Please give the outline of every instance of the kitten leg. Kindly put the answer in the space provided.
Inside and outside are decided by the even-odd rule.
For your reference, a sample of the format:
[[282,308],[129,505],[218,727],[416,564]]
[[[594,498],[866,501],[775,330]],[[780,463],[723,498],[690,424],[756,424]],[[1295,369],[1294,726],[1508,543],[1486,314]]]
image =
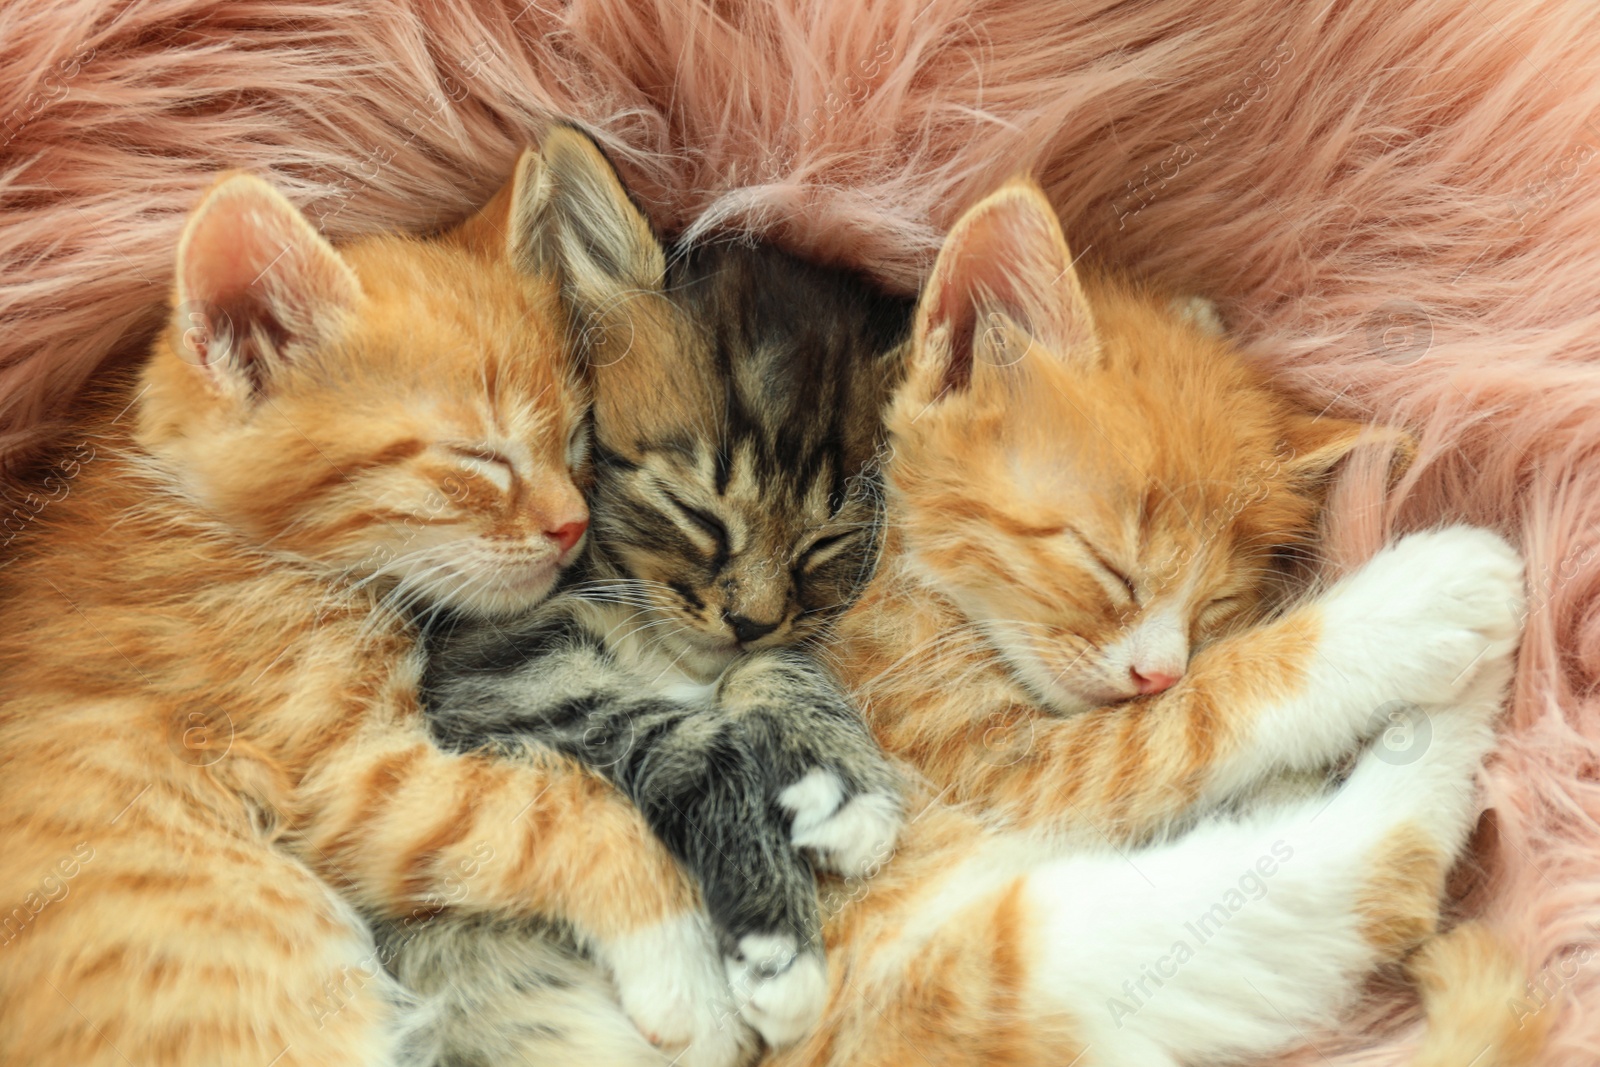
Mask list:
[[[695,1036],[688,1044],[656,1049],[642,1036],[618,1004],[618,993],[603,971],[541,923],[488,916],[437,916],[409,926],[381,923],[376,930],[392,970],[407,987],[427,996],[435,1003],[434,1047],[440,1063],[490,1063],[503,1067],[683,1067],[748,1059],[756,1050],[745,1029],[735,1025]],[[731,1057],[721,1046],[729,1042],[745,1045]]]
[[1474,777],[1493,743],[1492,723],[1503,691],[1504,673],[1460,706],[1433,708],[1431,740],[1412,762],[1397,762],[1393,752],[1376,745],[1361,757],[1349,779],[1330,795],[1232,822],[1205,822],[1174,843],[1132,852],[1067,859],[1040,870],[1029,885],[1043,922],[1036,992],[1042,1009],[1074,1005],[1094,1063],[1117,1067],[1145,1064],[1152,1042],[1185,1063],[1258,1057],[1302,1042],[1306,1032],[1335,1023],[1372,969],[1401,959],[1435,930],[1444,880],[1477,818]]
[[[825,1020],[807,1040],[770,1058],[770,1067],[967,1067],[990,1064],[1089,1067],[1071,1013],[1029,1002],[1042,921],[1028,892],[1029,879],[1051,847],[1037,838],[987,829],[967,812],[931,801],[931,794],[921,794],[912,805],[922,809],[905,827],[903,841],[881,871],[867,881],[829,882],[824,892],[833,982]],[[1171,1067],[1157,1057],[1149,1064]]]
[[792,842],[812,854],[823,868],[848,876],[862,876],[881,866],[893,848],[903,817],[899,777],[846,694],[822,668],[800,656],[783,652],[748,655],[729,668],[719,684],[718,699],[721,708],[745,725],[777,788],[776,803],[793,818],[790,827]]
[[[371,934],[356,913],[306,867],[243,829],[219,828],[215,812],[199,818],[174,789],[190,782],[162,782],[130,805],[135,788],[107,800],[77,834],[51,832],[69,824],[61,811],[33,812],[36,828],[13,836],[0,882],[8,901],[26,899],[9,875],[22,873],[31,884],[66,855],[76,869],[62,892],[21,930],[8,930],[0,950],[0,1062],[43,1067],[211,1067],[221,1064],[284,1067],[423,1067],[428,1009],[384,971]],[[62,783],[79,812],[101,783]],[[125,788],[130,779],[106,776]]]
[[1349,750],[1353,739],[1376,734],[1392,725],[1385,711],[1401,705],[1440,705],[1460,695],[1479,674],[1505,671],[1520,636],[1525,598],[1521,557],[1501,537],[1487,530],[1460,526],[1409,535],[1387,548],[1316,601],[1319,636],[1293,698],[1270,702],[1253,714],[1236,753],[1216,769],[1208,792],[1226,793],[1264,769],[1316,770]]
[[[826,984],[815,883],[809,864],[791,848],[785,831],[769,809],[767,769],[728,722],[708,722],[705,715],[683,721],[648,750],[635,750],[617,766],[617,779],[667,845],[698,877],[708,910],[722,937],[726,972],[743,1016],[773,1047],[792,1043],[811,1028],[822,1010]],[[662,953],[646,945],[639,962],[653,967]]]
[[[600,636],[557,606],[524,620],[514,642],[501,654],[478,653],[479,668],[460,662],[431,689],[429,720],[441,745],[457,750],[539,741],[604,774],[636,807],[656,836],[698,881],[708,911],[721,936],[725,970],[746,1019],[772,1045],[788,1044],[812,1025],[821,1010],[825,987],[814,879],[808,862],[791,847],[786,826],[773,816],[769,770],[752,748],[744,728],[714,705],[673,700],[617,662]],[[691,989],[700,966],[675,948],[696,941],[696,932],[675,923],[642,930],[637,937],[613,943],[601,956],[617,973],[666,974],[672,966],[689,969],[667,985]]]
[[1183,681],[1157,696],[1060,719],[1041,718],[1030,709],[1012,709],[1008,726],[1028,739],[1023,751],[1002,761],[975,761],[963,789],[1022,822],[1060,825],[1067,820],[1118,841],[1140,841],[1285,772],[1318,770],[1350,753],[1362,739],[1386,731],[1413,706],[1447,702],[1486,667],[1509,658],[1520,633],[1524,597],[1521,560],[1509,545],[1489,531],[1459,527],[1406,536],[1321,596],[1256,629],[1225,639],[1197,652]]
[[389,732],[350,740],[342,751],[330,755],[302,790],[309,816],[290,841],[314,868],[328,873],[366,913],[396,920],[449,907],[462,911],[557,916],[615,977],[623,1006],[643,1030],[670,1044],[687,1044],[701,1037],[707,1064],[731,1064],[742,1058],[737,1034],[711,1040],[726,1027],[727,986],[717,945],[703,934],[695,890],[636,808],[610,784],[551,752],[516,746],[501,755],[442,752],[424,736]]

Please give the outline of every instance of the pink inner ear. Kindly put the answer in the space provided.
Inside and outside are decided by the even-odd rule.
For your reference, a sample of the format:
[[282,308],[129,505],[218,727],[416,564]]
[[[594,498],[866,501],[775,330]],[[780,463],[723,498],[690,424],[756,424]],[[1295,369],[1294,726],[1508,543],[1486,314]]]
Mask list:
[[290,204],[262,181],[236,177],[218,187],[196,213],[180,245],[178,270],[181,316],[208,324],[199,355],[206,365],[229,363],[257,380],[264,369],[253,364],[291,340],[312,340],[326,326],[328,312],[352,305],[358,291],[354,276],[340,258]]
[[1092,327],[1071,264],[1070,254],[1051,206],[1035,188],[1014,184],[980,203],[956,224],[936,264],[923,311],[925,332],[947,328],[951,348],[944,387],[963,388],[970,380],[977,336],[991,324],[979,318],[1000,313],[1042,342],[1064,352],[1093,339]]
[[[927,330],[931,333],[934,329],[943,328],[948,332],[949,352],[944,378],[936,392],[965,389],[970,381],[976,335],[977,307],[973,297],[973,291],[963,271],[964,263],[952,264],[950,274],[939,276],[937,287],[931,294],[927,314]],[[957,260],[971,259],[965,252],[957,254]]]

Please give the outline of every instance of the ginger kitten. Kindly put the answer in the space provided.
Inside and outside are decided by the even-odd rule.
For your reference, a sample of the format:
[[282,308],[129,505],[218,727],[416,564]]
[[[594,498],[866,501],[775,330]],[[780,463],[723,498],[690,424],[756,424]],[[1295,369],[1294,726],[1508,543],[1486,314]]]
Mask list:
[[[0,570],[7,632],[0,651],[0,889],[9,924],[0,975],[0,1061],[35,1065],[388,1065],[424,1054],[429,1013],[388,975],[357,909],[405,927],[437,913],[555,916],[591,949],[633,1017],[667,1044],[695,1041],[694,1063],[727,1064],[749,1043],[727,1011],[725,979],[691,887],[634,809],[607,784],[550,755],[529,752],[498,759],[442,752],[432,744],[416,703],[422,659],[401,608],[438,606],[469,616],[505,615],[541,600],[583,538],[586,392],[570,362],[556,282],[529,257],[526,238],[541,195],[539,155],[526,153],[508,187],[476,218],[434,241],[377,235],[336,251],[269,185],[243,174],[221,179],[190,217],[179,241],[172,322],[135,380],[98,399],[78,429],[94,450],[67,494],[41,513]],[[36,909],[37,886],[71,868],[68,890]]]
[[[1498,1001],[1522,986],[1520,963],[1481,926],[1434,938],[1444,881],[1478,816],[1473,784],[1511,675],[1523,595],[1521,558],[1496,534],[1460,527],[1407,535],[1344,580],[1286,607],[1275,603],[1289,557],[1313,542],[1325,478],[1368,428],[1299,412],[1187,305],[1130,284],[1078,273],[1051,207],[1033,183],[1016,181],[972,208],[951,232],[920,300],[907,379],[890,409],[889,541],[874,582],[841,621],[838,666],[883,745],[925,774],[930,792],[978,811],[988,826],[1047,832],[1062,856],[1048,916],[1032,932],[1042,943],[1073,946],[1041,964],[1085,997],[1074,1011],[1085,1064],[1236,1061],[1280,1049],[1351,1001],[1367,971],[1426,946],[1413,965],[1432,996],[1450,988],[1458,998],[1430,1032],[1433,1054],[1473,1042],[1487,1065],[1525,1062],[1539,1038],[1514,1032]],[[1274,857],[1271,898],[1235,915],[1230,884],[1260,856]],[[1354,773],[1329,793],[1297,801],[1269,788],[1287,777],[1322,776],[1357,753]],[[1429,740],[1400,755],[1375,742],[1397,707],[1427,726]],[[1185,923],[1216,899],[1229,901],[1219,947],[1188,946]],[[1260,996],[1231,997],[1247,981]]]

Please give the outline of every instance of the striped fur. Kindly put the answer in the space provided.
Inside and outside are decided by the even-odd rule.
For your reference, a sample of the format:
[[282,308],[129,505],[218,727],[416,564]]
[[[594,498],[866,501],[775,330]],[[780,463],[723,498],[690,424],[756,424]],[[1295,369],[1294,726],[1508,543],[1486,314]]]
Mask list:
[[[1471,1045],[1491,1064],[1525,1064],[1539,1042],[1502,1009],[1518,973],[1501,943],[1475,924],[1437,937],[1442,882],[1478,815],[1473,788],[1509,680],[1522,603],[1521,560],[1494,535],[1460,528],[1410,536],[1304,604],[1272,613],[1271,591],[1284,572],[1271,547],[1294,549],[1310,540],[1322,475],[1359,437],[1348,423],[1315,428],[1170,302],[1075,282],[1050,209],[1026,189],[1009,188],[974,213],[1007,212],[982,256],[965,257],[974,226],[957,227],[923,303],[910,376],[891,413],[890,542],[877,578],[841,623],[840,658],[882,739],[926,776],[896,851],[870,879],[829,880],[822,895],[831,992],[821,1023],[807,1039],[770,1057],[780,1067],[894,1067],[909,1063],[1172,1067],[1181,1062],[1241,1062],[1283,1051],[1342,1017],[1371,973],[1425,945],[1415,964],[1435,1011],[1428,1063]],[[1169,462],[1228,461],[1272,454],[1273,430],[1291,443],[1273,479],[1193,525],[1214,540],[1189,544],[1187,594],[1201,625],[1186,628],[1180,680],[1163,691],[1094,711],[1074,706],[1093,694],[1026,666],[1041,644],[998,639],[984,606],[997,602],[1058,612],[1088,640],[1106,641],[1108,619],[1138,621],[1150,574],[1104,547],[1007,510],[1051,506],[1050,496],[1015,494],[1006,478],[1028,476],[1033,451],[1072,437],[1067,418],[1159,401],[1169,373],[1184,389],[1144,435],[1173,437]],[[1072,385],[1119,352],[1148,360],[1102,408],[1074,407]],[[1416,708],[1431,735],[1411,753],[1373,735],[1393,724],[1380,713],[1394,700]],[[991,321],[956,307],[964,299],[1005,315],[996,334],[952,338],[935,332]],[[1201,385],[1257,420],[1256,450],[1244,425],[1213,421]],[[988,358],[978,345],[1026,336],[1023,360]],[[963,270],[1032,269],[1035,291]],[[1203,619],[1230,579],[1251,601]],[[1157,358],[1182,354],[1206,368],[1202,373]],[[1216,487],[1174,479],[1170,488],[1203,494]],[[1135,456],[1146,441],[1125,435],[1116,441]],[[1349,759],[1355,766],[1329,785],[1330,768]],[[974,361],[951,370],[963,347]]]
[[634,808],[601,780],[546,752],[495,759],[440,751],[431,741],[416,701],[423,659],[401,609],[425,602],[473,615],[518,609],[545,596],[587,515],[580,493],[586,391],[569,359],[556,281],[528,270],[515,238],[538,199],[539,157],[525,155],[510,186],[479,215],[436,241],[370,237],[336,252],[268,185],[244,175],[224,178],[194,212],[180,241],[172,323],[136,379],[111,386],[76,427],[72,484],[9,550],[0,582],[7,609],[0,661],[0,898],[28,920],[7,927],[0,977],[0,1061],[36,1065],[396,1065],[427,1056],[432,1008],[385,974],[381,950],[355,908],[408,930],[438,913],[554,916],[610,970],[618,997],[664,1042],[697,1041],[701,1063],[730,1063],[747,1039],[719,1019],[724,982],[692,888]]
[[844,691],[799,649],[822,637],[871,573],[880,498],[873,469],[882,437],[881,412],[896,378],[909,307],[869,293],[850,276],[810,266],[769,248],[711,246],[685,251],[670,264],[598,150],[573,130],[559,129],[542,144],[553,191],[535,246],[546,249],[574,307],[596,389],[594,531],[590,555],[554,599],[517,621],[448,627],[433,649],[426,696],[435,737],[448,752],[504,751],[536,742],[584,763],[616,784],[699,883],[745,1015],[772,1046],[800,1038],[821,1010],[825,976],[812,865],[857,875],[889,850],[899,818],[898,782]]
[[[889,415],[895,458],[888,468],[893,536],[875,582],[841,623],[841,668],[885,748],[911,761],[943,797],[979,804],[996,824],[1041,832],[1083,848],[1150,846],[1135,862],[1155,864],[1224,830],[1227,819],[1288,828],[1302,818],[1306,783],[1368,747],[1354,776],[1323,805],[1368,805],[1443,772],[1450,786],[1412,810],[1364,810],[1376,832],[1345,858],[1367,879],[1350,895],[1328,898],[1307,889],[1290,942],[1309,924],[1347,931],[1326,948],[1333,959],[1364,945],[1369,966],[1401,959],[1437,929],[1443,882],[1477,813],[1471,788],[1511,673],[1524,602],[1521,559],[1498,536],[1461,527],[1410,536],[1319,595],[1284,606],[1273,593],[1314,536],[1320,491],[1331,466],[1364,439],[1361,426],[1302,414],[1248,367],[1190,305],[1077,273],[1052,208],[1032,183],[1013,182],[971,209],[952,231],[920,302],[908,379]],[[1143,1063],[1270,1052],[1263,1030],[1216,1015],[1210,1028],[1187,1033],[1178,1020],[1207,1018],[1234,977],[1222,970],[1148,1033]],[[1501,1010],[1516,981],[1480,982],[1454,1001],[1436,991],[1450,981],[1433,968],[1436,1037],[1462,1029],[1505,1053],[1485,1063],[1523,1063],[1533,1048],[1500,1038],[1513,1020]],[[1348,1000],[1362,976],[1358,967],[1330,979],[1322,1011]],[[1333,827],[1328,847],[1303,846],[1296,858],[1314,866],[1342,846]],[[1515,974],[1507,948],[1498,945],[1498,973]],[[1392,752],[1397,727],[1414,748]],[[1188,886],[1160,887],[1177,900]]]

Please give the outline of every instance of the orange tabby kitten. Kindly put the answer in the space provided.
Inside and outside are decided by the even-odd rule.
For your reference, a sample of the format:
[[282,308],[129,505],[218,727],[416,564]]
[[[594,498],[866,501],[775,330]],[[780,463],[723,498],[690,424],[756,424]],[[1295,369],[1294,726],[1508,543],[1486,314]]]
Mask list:
[[[1360,425],[1298,413],[1188,306],[1076,270],[1052,209],[1033,183],[1015,182],[972,209],[952,231],[920,300],[907,380],[890,410],[889,543],[875,581],[840,624],[839,663],[882,743],[924,772],[939,798],[969,803],[990,825],[1046,830],[1063,860],[1055,875],[989,855],[961,876],[945,875],[940,915],[994,930],[993,950],[1068,1010],[1084,1064],[1156,1064],[1261,1056],[1335,1016],[1370,968],[1402,958],[1435,931],[1443,882],[1477,817],[1472,785],[1512,670],[1522,592],[1521,559],[1490,532],[1458,528],[1409,535],[1318,596],[1262,621],[1280,554],[1312,541],[1323,479],[1364,434]],[[1487,931],[1472,925],[1433,943],[1414,965],[1443,1017],[1427,1063],[1517,1064],[1532,1054],[1538,1035],[1514,1030],[1502,1000],[1522,985],[1518,965]],[[908,1047],[942,1046],[969,990],[938,939],[909,954],[887,925],[872,970],[897,957],[921,985],[921,1012],[878,1006]],[[1370,748],[1333,793],[1305,800],[1272,785],[1296,774],[1322,774],[1388,727],[1397,708],[1430,733],[1410,751]],[[1000,886],[1034,902],[1009,921],[991,909]],[[847,1028],[860,990],[836,989],[834,1028]],[[816,1041],[795,1062],[858,1062]],[[829,927],[861,959],[859,918]],[[865,915],[897,879],[892,868],[866,890]],[[1236,818],[1222,811],[1261,790]]]
[[[1481,531],[1446,531],[1407,538],[1364,569],[1373,603],[1322,598],[1247,629],[1271,608],[1285,556],[1311,546],[1325,484],[1334,465],[1374,430],[1362,424],[1302,413],[1196,314],[1196,305],[1167,301],[1130,284],[1078,273],[1047,201],[1015,183],[971,211],[952,234],[921,302],[910,377],[891,410],[891,547],[874,583],[843,624],[844,672],[866,699],[879,737],[958,800],[972,800],[1014,824],[1083,829],[1133,841],[1236,795],[1268,770],[1320,771],[1372,733],[1374,713],[1391,701],[1448,703],[1483,665],[1507,661],[1518,634],[1503,605],[1521,597],[1520,560],[1501,540]],[[1301,701],[1316,701],[1320,714],[1298,722]]]
[[371,236],[337,252],[270,186],[243,174],[222,179],[193,213],[179,240],[174,318],[136,381],[94,404],[79,429],[90,450],[68,492],[43,509],[0,572],[6,634],[0,653],[0,1063],[286,1067],[396,1064],[427,1015],[383,970],[358,909],[401,924],[442,909],[563,919],[609,971],[625,1008],[666,1043],[695,1041],[694,1063],[729,1063],[749,1043],[741,1025],[719,1023],[726,982],[691,888],[637,813],[604,782],[554,759],[444,755],[430,742],[415,701],[421,658],[400,609],[420,602],[478,616],[519,610],[542,599],[584,535],[585,393],[568,362],[557,287],[525,253],[540,194],[539,157],[526,153],[511,184],[476,218],[437,241]]

